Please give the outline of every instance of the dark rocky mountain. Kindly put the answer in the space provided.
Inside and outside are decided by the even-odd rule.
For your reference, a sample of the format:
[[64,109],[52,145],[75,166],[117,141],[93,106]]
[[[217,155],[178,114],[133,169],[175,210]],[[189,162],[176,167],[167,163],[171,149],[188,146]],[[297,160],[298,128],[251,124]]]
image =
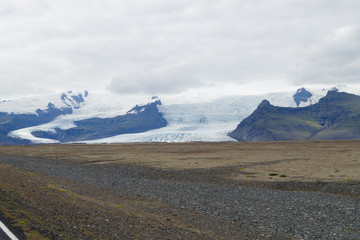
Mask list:
[[[0,112],[0,144],[4,145],[7,144],[28,144],[31,142],[27,140],[18,139],[9,137],[8,135],[11,131],[19,129],[38,125],[43,124],[49,122],[53,120],[57,117],[61,115],[71,114],[73,111],[73,109],[79,108],[79,104],[85,101],[82,94],[76,95],[71,96],[72,92],[68,92],[67,94],[62,94],[61,99],[64,103],[65,107],[56,108],[54,104],[51,102],[48,103],[47,108],[43,109],[38,108],[33,114],[20,114],[4,112]],[[87,94],[87,92],[84,93]]]
[[296,93],[293,96],[293,98],[297,106],[299,107],[299,104],[300,106],[301,102],[303,102],[307,103],[309,100],[309,98],[313,96],[312,93],[311,93],[304,88],[299,88],[301,89],[298,89]]
[[309,140],[326,139],[330,140],[343,139],[360,139],[360,96],[336,91],[336,89],[333,91],[329,91],[326,96],[320,99],[318,103],[307,107],[299,108],[294,108],[278,107],[271,105],[268,101],[264,100],[252,114],[241,122],[234,131],[229,134],[229,136],[239,141],[268,141],[291,140]]
[[161,105],[161,101],[157,100],[146,105],[140,106],[137,105],[125,114],[111,118],[92,118],[74,122],[76,127],[65,130],[63,130],[56,128],[56,133],[37,131],[31,133],[36,137],[45,138],[57,140],[61,142],[66,142],[90,140],[103,138],[130,133],[138,133],[167,126],[167,122],[158,110],[157,105]]
[[[101,94],[89,95],[86,91],[81,94],[69,92],[48,96],[44,100],[44,96],[11,100],[0,102],[0,144],[22,144],[61,143],[92,140],[98,140],[102,142],[194,141],[227,141],[231,140],[225,133],[236,124],[249,115],[259,106],[252,116],[242,122],[243,128],[232,131],[231,136],[239,140],[273,140],[331,138],[350,138],[358,130],[348,131],[335,120],[329,120],[325,113],[332,114],[331,109],[325,111],[320,107],[304,108],[317,102],[320,96],[327,94],[325,89],[311,91],[301,88],[296,93],[292,92],[274,93],[258,96],[231,96],[227,98],[221,98],[208,102],[177,104],[164,105],[160,107],[161,103],[157,97],[149,98],[145,96],[128,96],[121,98],[117,95]],[[275,107],[265,101],[258,105],[264,98],[283,106],[293,107],[298,106],[297,108],[283,108]],[[334,137],[334,127],[341,129]],[[341,85],[339,90],[334,87],[333,91],[345,91]],[[158,131],[144,133],[147,131],[167,127]],[[334,116],[342,116],[343,112],[336,112]],[[290,116],[289,112],[295,112],[295,116]],[[310,109],[311,115],[303,109]],[[135,103],[145,103],[136,106]],[[104,139],[113,136],[117,138]],[[341,108],[348,110],[348,106]],[[342,131],[343,135],[339,136]]]
[[[44,104],[43,98],[39,100],[35,98],[2,102],[0,114],[0,145],[32,144],[40,142],[38,141],[33,141],[34,137],[57,140],[55,141],[43,141],[46,143],[67,142],[99,139],[127,133],[138,133],[166,126],[167,122],[159,111],[157,106],[162,104],[160,100],[156,97],[151,98],[150,103],[143,105],[137,105],[131,109],[126,114],[108,118],[95,118],[93,117],[74,122],[75,127],[64,130],[60,127],[54,127],[54,131],[42,130],[41,125],[52,122],[61,115],[69,115],[74,113],[74,110],[85,107],[84,103],[88,96],[88,92],[76,94],[71,91],[58,95],[50,96],[50,100],[46,107],[36,108],[36,103]],[[30,127],[39,127],[39,129],[34,131],[26,131]],[[23,130],[24,133],[17,135],[15,130]],[[101,106],[100,104],[95,106]]]

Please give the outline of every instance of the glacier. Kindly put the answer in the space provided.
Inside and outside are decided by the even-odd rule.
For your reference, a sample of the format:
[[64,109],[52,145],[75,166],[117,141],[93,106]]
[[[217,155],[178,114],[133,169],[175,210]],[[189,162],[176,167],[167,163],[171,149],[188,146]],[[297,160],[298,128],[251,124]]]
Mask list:
[[[167,126],[161,128],[140,133],[128,134],[124,134],[106,138],[77,142],[90,144],[97,143],[115,143],[138,142],[180,142],[203,141],[211,142],[228,141],[236,141],[229,137],[228,133],[234,129],[245,118],[251,114],[264,99],[268,100],[273,105],[284,107],[297,107],[293,97],[296,91],[272,93],[258,95],[226,96],[198,101],[193,102],[180,96],[177,98],[164,96],[160,98],[163,104],[157,107],[167,122]],[[70,114],[59,116],[51,122],[36,126],[16,130],[9,133],[9,136],[14,138],[27,139],[36,144],[43,143],[60,143],[56,140],[36,137],[30,133],[37,131],[52,132],[57,128],[64,130],[71,128],[75,126],[75,121],[97,117],[98,118],[107,118],[125,114],[136,105],[141,106],[159,100],[159,98],[139,95],[92,94],[89,94],[84,102]],[[305,88],[313,94],[306,102],[301,102],[299,107],[307,106],[318,102],[320,98],[326,95],[327,91],[332,89],[311,89]],[[360,90],[350,88],[340,85],[335,87],[340,91],[344,91],[360,95]],[[17,111],[21,111],[18,107]],[[29,108],[25,111],[30,111]]]
[[[207,101],[202,102],[198,100],[194,103],[188,102],[186,104],[180,96],[178,100],[172,98],[169,104],[166,98],[162,98],[163,105],[159,106],[159,110],[163,113],[164,117],[168,122],[167,126],[162,128],[141,133],[120,135],[108,138],[89,141],[85,141],[82,143],[116,143],[139,142],[180,142],[203,141],[209,142],[232,141],[236,141],[229,137],[228,133],[236,128],[238,124],[255,110],[262,100],[266,99],[274,105],[284,107],[297,107],[293,97],[296,91],[282,92],[259,95],[237,96],[226,96]],[[312,93],[312,95],[307,102],[301,102],[300,107],[304,107],[318,102],[321,97],[325,96],[327,92],[334,88],[310,89],[306,89]],[[347,87],[348,86],[340,85],[335,87],[340,91],[344,91],[360,95],[360,90]]]

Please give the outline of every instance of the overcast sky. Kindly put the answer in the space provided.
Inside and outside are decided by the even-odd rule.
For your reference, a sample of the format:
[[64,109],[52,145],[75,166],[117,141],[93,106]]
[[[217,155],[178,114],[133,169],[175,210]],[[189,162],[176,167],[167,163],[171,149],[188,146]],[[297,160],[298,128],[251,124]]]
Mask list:
[[238,87],[240,93],[252,93],[315,85],[360,84],[360,0],[352,0],[181,0],[63,0],[59,1],[43,0],[0,0],[0,98],[13,95],[24,95],[66,90],[110,91],[116,93],[143,93],[152,95],[175,94],[196,89],[220,89],[224,91]]

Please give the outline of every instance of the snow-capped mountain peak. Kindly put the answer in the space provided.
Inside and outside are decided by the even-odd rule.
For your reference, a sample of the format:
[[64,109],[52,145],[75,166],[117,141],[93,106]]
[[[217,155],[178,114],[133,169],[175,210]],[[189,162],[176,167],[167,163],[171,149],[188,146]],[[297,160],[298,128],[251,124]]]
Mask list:
[[50,108],[55,108],[60,109],[71,108],[72,110],[80,108],[84,104],[85,100],[88,96],[88,92],[87,91],[75,93],[71,91],[50,95],[46,95],[39,97],[28,97],[24,98],[7,100],[0,103],[0,112],[5,112],[11,114],[38,114],[38,110],[46,111]]
[[72,91],[68,91],[70,92],[64,93],[60,96],[61,99],[65,105],[74,109],[77,109],[81,107],[81,104],[85,102],[84,97],[86,98],[88,96],[88,92],[86,91],[84,92],[84,96],[82,93],[74,94],[73,95]]
[[[209,100],[192,102],[180,96],[177,100],[172,96],[171,101],[166,96],[160,99],[156,96],[152,97],[135,95],[100,94],[90,94],[86,91],[78,93],[64,92],[42,100],[32,98],[22,99],[0,103],[0,119],[3,123],[18,119],[14,122],[22,124],[11,125],[7,129],[11,138],[26,139],[34,143],[53,143],[75,141],[90,143],[107,142],[172,142],[195,141],[234,141],[228,135],[241,121],[252,113],[264,99],[268,100],[272,105],[282,107],[304,107],[317,103],[330,89],[317,89],[301,88],[296,91],[283,92],[246,96],[226,96]],[[348,88],[347,86],[340,85],[336,87],[337,91],[342,91],[360,95],[360,90]],[[26,113],[34,116],[22,121],[20,115]],[[102,126],[106,134],[98,133]],[[127,126],[122,125],[125,120]],[[82,139],[81,134],[85,134]]]

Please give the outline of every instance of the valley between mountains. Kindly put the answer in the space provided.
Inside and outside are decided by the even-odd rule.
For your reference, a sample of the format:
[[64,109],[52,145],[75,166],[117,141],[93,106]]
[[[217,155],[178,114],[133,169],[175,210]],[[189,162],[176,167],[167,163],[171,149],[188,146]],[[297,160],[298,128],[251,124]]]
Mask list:
[[145,143],[89,145],[85,144],[21,146],[0,146],[0,219],[8,224],[20,239],[190,239],[359,239],[360,235],[360,142],[353,140],[341,141],[242,142],[208,143]]
[[70,91],[45,98],[33,98],[13,100],[3,100],[0,105],[0,218],[21,239],[206,239],[360,239],[360,141],[360,92],[342,85],[332,89],[310,90],[302,88],[294,92],[275,93],[256,96],[226,96],[209,100],[196,100],[133,96],[99,95],[86,92],[75,93]]
[[329,91],[326,96],[322,98],[316,104],[301,108],[289,108],[272,106],[268,101],[264,100],[252,114],[241,122],[236,129],[228,135],[240,141],[268,141],[291,140],[315,140],[360,139],[360,96],[351,94],[334,91]]
[[309,89],[301,88],[294,92],[269,93],[264,95],[232,96],[215,97],[211,99],[196,99],[180,96],[172,97],[166,96],[161,98],[135,95],[93,94],[86,91],[82,92],[68,92],[55,95],[11,100],[3,100],[0,104],[0,145],[12,145],[62,143],[108,143],[131,142],[193,142],[258,141],[336,139],[360,139],[360,133],[359,96],[360,90],[349,88],[345,86],[337,86],[330,89]]

